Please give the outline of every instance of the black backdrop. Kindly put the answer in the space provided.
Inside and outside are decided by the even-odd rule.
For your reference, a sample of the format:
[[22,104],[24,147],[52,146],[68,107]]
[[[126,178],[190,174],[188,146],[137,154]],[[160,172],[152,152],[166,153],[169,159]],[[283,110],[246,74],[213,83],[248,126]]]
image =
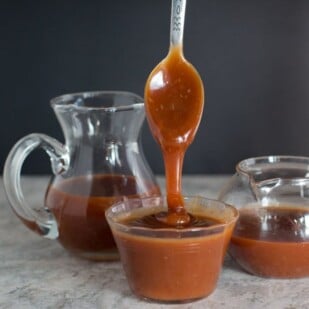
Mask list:
[[[231,173],[239,160],[252,156],[271,154],[309,155],[309,0],[188,0],[184,40],[186,56],[198,69],[205,83],[207,101],[201,125],[195,141],[187,153],[184,168],[184,173]],[[145,79],[153,67],[166,55],[169,42],[169,24],[170,0],[58,1],[0,1],[0,41],[1,86],[0,97],[1,116],[0,129],[1,138],[0,157],[1,169],[9,150],[17,139],[31,132],[46,133],[63,141],[61,130],[49,105],[49,99],[60,94],[87,90],[112,89],[132,91],[142,95]],[[153,170],[157,173],[164,172],[161,155],[145,124],[143,130],[143,141],[144,151]],[[49,162],[47,156],[37,153],[25,164],[24,173],[49,173]]]

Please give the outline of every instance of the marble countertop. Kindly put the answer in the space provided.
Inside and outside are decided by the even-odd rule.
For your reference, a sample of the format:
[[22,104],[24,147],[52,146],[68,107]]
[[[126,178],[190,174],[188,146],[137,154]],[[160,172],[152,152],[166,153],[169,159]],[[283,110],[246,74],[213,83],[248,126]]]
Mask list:
[[[217,288],[208,298],[188,304],[176,305],[165,305],[145,302],[136,298],[131,292],[127,284],[120,262],[98,263],[83,260],[72,256],[63,249],[57,242],[41,238],[26,228],[15,216],[10,208],[4,192],[2,179],[0,182],[0,308],[76,308],[80,309],[87,308],[142,309],[155,308],[212,308],[216,309],[225,308],[248,308],[253,309],[264,308],[284,308],[288,309],[309,308],[309,278],[304,279],[288,280],[264,279],[250,275],[242,271],[230,258],[226,257]],[[186,176],[183,182],[184,192],[188,194],[198,194],[213,198],[228,178],[223,176]],[[24,191],[29,203],[41,204],[48,177],[27,177],[23,182]],[[163,184],[163,179],[159,178],[160,183]]]

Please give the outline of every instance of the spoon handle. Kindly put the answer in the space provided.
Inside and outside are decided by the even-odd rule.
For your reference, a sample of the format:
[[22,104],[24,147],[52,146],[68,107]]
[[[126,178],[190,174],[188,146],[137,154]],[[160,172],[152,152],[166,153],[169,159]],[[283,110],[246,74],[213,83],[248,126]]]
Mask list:
[[186,4],[186,0],[172,0],[171,22],[170,31],[170,42],[171,46],[182,45],[183,39],[184,26],[185,18]]

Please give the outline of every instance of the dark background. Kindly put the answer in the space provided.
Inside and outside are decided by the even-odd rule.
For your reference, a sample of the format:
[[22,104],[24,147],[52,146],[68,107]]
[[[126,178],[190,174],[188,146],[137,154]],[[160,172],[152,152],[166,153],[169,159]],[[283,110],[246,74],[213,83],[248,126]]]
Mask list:
[[[207,100],[201,125],[195,140],[187,154],[184,167],[184,173],[232,173],[237,162],[245,157],[273,154],[309,155],[309,0],[188,0],[184,40],[186,56],[199,71],[205,84]],[[0,1],[0,50],[1,80],[0,103],[1,110],[0,135],[1,141],[0,156],[1,170],[9,150],[18,139],[31,132],[46,133],[63,141],[62,133],[49,103],[49,99],[60,94],[88,90],[128,90],[142,95],[145,81],[150,71],[167,53],[169,42],[170,0],[56,1]],[[144,151],[154,172],[164,173],[161,155],[145,124],[143,130]],[[46,155],[37,152],[27,163],[24,169],[24,173],[50,173],[49,161]]]

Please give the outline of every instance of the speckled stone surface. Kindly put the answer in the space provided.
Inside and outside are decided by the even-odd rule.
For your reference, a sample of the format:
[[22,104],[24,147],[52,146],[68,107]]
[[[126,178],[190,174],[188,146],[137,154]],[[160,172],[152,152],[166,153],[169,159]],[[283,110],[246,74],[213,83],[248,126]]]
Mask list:
[[[4,193],[3,182],[0,182],[0,308],[108,308],[118,309],[177,308],[212,308],[216,309],[225,308],[276,309],[309,308],[309,278],[293,280],[281,280],[265,279],[252,276],[240,270],[230,258],[226,257],[217,288],[214,293],[205,299],[188,304],[176,305],[166,305],[150,303],[137,299],[131,292],[127,284],[120,262],[102,263],[89,262],[72,256],[65,251],[57,242],[41,238],[29,230],[18,220],[10,209]],[[183,182],[185,194],[198,194],[210,197],[215,197],[227,178],[221,177],[186,176]],[[48,180],[46,177],[30,177],[24,181],[24,191],[29,203],[35,203],[39,205]]]

